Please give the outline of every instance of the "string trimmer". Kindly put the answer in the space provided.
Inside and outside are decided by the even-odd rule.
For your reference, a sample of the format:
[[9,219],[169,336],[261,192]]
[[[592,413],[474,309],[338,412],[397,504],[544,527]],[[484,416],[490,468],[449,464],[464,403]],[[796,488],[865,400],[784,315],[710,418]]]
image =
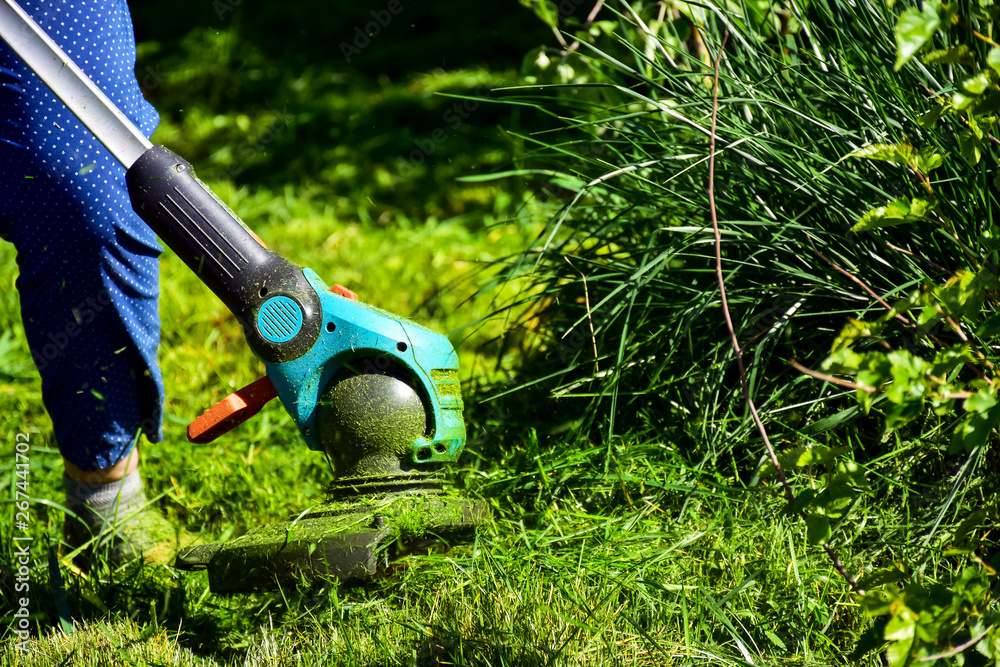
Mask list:
[[188,426],[192,442],[207,443],[257,413],[267,401],[278,396],[310,449],[328,454],[336,476],[324,503],[282,523],[263,526],[225,544],[198,545],[180,553],[175,564],[183,569],[207,569],[212,591],[242,591],[319,576],[354,578],[375,574],[391,546],[412,549],[431,537],[445,539],[471,530],[486,518],[483,506],[446,493],[439,471],[442,465],[456,460],[464,446],[465,432],[456,353],[447,338],[406,319],[360,302],[355,294],[341,285],[327,286],[313,270],[300,267],[272,251],[196,177],[189,163],[162,146],[154,146],[13,0],[0,0],[0,36],[126,169],[129,196],[134,210],[228,307],[242,325],[248,345],[265,366],[266,376],[225,398]]

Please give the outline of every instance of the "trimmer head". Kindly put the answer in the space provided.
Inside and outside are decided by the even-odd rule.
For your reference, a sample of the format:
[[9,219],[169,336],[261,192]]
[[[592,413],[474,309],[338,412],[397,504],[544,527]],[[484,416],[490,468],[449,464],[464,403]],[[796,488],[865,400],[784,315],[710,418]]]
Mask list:
[[488,507],[483,503],[453,497],[440,490],[422,489],[406,492],[357,496],[344,500],[330,499],[325,503],[285,522],[262,526],[228,543],[201,545],[189,548],[178,556],[175,567],[188,570],[208,569],[210,589],[215,593],[251,592],[283,585],[293,585],[304,579],[334,578],[345,581],[369,578],[384,571],[390,560],[399,556],[448,546],[450,541],[463,539],[488,520]]
[[322,442],[339,478],[329,490],[326,502],[284,522],[262,526],[228,543],[193,546],[179,554],[175,567],[192,570],[208,569],[211,591],[218,593],[246,592],[325,577],[347,580],[368,578],[377,574],[395,557],[444,545],[467,536],[488,520],[489,512],[485,503],[462,499],[446,492],[441,478],[430,468],[414,465],[410,443],[425,434],[427,421],[421,396],[401,370],[345,367],[323,389],[316,414],[317,441]]

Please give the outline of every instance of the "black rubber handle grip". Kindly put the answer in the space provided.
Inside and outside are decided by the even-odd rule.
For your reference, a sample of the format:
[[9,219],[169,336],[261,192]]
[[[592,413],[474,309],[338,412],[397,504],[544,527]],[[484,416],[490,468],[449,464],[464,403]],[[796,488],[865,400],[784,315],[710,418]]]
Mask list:
[[[143,154],[126,172],[126,182],[133,209],[227,306],[242,324],[249,344],[256,352],[269,361],[287,361],[298,357],[310,348],[318,336],[322,316],[319,298],[297,265],[266,249],[263,244],[229,208],[196,177],[189,163],[162,146],[154,146]],[[280,295],[289,296],[302,308],[303,324],[298,334],[290,340],[278,343],[265,338],[258,329],[256,319],[259,308],[267,300]]]

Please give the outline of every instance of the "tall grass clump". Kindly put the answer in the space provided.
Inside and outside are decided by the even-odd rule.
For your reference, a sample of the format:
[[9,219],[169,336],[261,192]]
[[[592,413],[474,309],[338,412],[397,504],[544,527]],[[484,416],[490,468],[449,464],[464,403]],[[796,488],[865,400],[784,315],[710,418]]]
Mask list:
[[[844,602],[873,620],[857,645],[857,656],[882,646],[890,663],[996,660],[992,589],[996,587],[992,543],[980,528],[996,520],[994,427],[1000,419],[996,387],[998,200],[996,113],[1000,105],[997,8],[982,2],[887,6],[879,2],[684,3],[598,3],[572,14],[546,0],[527,2],[556,33],[554,44],[536,49],[524,62],[533,85],[505,91],[505,99],[550,120],[551,129],[518,137],[529,150],[517,168],[495,177],[523,178],[536,192],[535,206],[550,210],[550,223],[527,251],[508,260],[504,275],[528,285],[508,307],[510,323],[502,344],[527,356],[523,372],[484,395],[504,417],[535,410],[522,424],[541,434],[540,457],[565,451],[567,442],[599,443],[577,458],[579,478],[612,480],[640,482],[661,466],[680,467],[763,508],[762,522],[786,514],[826,562]],[[714,184],[725,289],[749,389],[777,452],[772,460],[748,410],[716,280],[716,243],[709,211],[710,119],[716,110]],[[506,434],[482,450],[490,454],[520,451],[518,421],[508,417]],[[622,495],[602,507],[621,511]]]

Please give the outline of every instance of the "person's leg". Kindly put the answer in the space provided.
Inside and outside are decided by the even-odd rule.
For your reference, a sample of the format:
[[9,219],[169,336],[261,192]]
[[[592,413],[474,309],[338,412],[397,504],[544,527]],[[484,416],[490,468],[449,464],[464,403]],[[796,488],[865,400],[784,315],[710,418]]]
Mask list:
[[[104,520],[88,510],[105,505],[112,486],[118,491],[117,511],[127,490],[144,501],[137,473],[138,455],[130,456],[141,432],[152,441],[160,441],[163,386],[156,358],[159,336],[158,299],[158,256],[162,251],[152,231],[132,212],[124,183],[124,170],[37,78],[4,45],[0,43],[0,234],[16,245],[20,275],[17,284],[28,343],[42,379],[43,399],[53,422],[56,440],[66,462],[67,501],[71,509],[87,509],[88,519]],[[24,2],[24,7],[148,137],[159,118],[143,99],[134,75],[135,49],[127,7],[116,0],[74,0],[70,2]]]

